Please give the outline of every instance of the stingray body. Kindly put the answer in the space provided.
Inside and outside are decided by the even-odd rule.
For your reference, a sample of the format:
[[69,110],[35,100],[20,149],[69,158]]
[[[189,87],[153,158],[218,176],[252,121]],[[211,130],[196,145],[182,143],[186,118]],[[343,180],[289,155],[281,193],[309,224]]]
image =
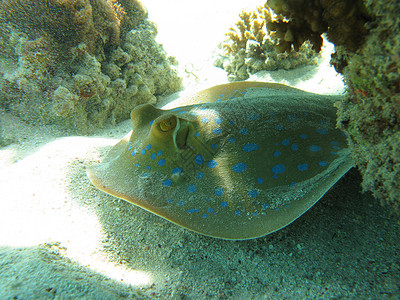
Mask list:
[[345,136],[335,128],[336,112],[333,103],[339,100],[338,96],[324,96],[310,93],[278,84],[243,82],[217,86],[180,100],[182,106],[169,110],[158,109],[148,104],[137,107],[132,112],[133,131],[113,147],[102,163],[88,168],[88,175],[93,184],[101,190],[135,204],[168,220],[186,228],[205,235],[227,239],[248,239],[263,236],[288,225],[315,204],[352,166]]

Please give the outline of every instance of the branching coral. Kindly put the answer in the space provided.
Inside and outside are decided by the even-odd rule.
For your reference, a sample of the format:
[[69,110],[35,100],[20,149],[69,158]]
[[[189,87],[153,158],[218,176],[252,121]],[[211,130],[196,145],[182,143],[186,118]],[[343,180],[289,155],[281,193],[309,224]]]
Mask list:
[[215,63],[216,66],[221,67],[227,71],[230,80],[246,80],[250,75],[262,70],[290,69],[301,65],[316,64],[318,56],[310,47],[308,44],[303,45],[297,52],[281,53],[277,38],[270,34],[271,32],[267,30],[266,24],[270,24],[273,19],[270,8],[266,5],[259,7],[254,11],[249,12],[244,11],[239,15],[240,19],[236,24],[236,28],[231,27],[227,34],[228,38],[222,45],[224,54],[219,56]]

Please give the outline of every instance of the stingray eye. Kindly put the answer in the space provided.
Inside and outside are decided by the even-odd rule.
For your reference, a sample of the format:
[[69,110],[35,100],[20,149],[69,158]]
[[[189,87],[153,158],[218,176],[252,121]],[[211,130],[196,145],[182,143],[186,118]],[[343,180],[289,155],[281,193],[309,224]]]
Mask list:
[[159,126],[160,130],[164,132],[168,131],[175,128],[177,123],[176,118],[177,117],[171,116],[170,118],[160,121]]

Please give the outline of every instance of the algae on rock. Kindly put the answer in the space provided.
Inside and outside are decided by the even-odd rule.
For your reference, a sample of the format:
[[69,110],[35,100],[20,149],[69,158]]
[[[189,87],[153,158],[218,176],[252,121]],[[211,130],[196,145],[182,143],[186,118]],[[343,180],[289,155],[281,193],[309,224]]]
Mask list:
[[364,43],[356,53],[349,53],[342,46],[336,49],[339,55],[346,57],[347,63],[343,69],[343,73],[347,87],[347,97],[339,104],[338,121],[338,126],[346,132],[349,137],[353,157],[363,176],[363,189],[372,191],[373,195],[383,203],[390,204],[395,212],[400,213],[400,21],[398,17],[400,10],[400,3],[396,1],[381,1],[365,1],[370,14],[374,16],[375,21],[369,23],[370,31]]
[[297,51],[291,51],[287,53],[283,53],[279,49],[278,40],[266,25],[271,23],[273,19],[269,8],[266,4],[251,12],[243,12],[239,14],[240,19],[236,24],[236,28],[231,28],[227,34],[228,39],[222,43],[221,48],[222,54],[219,54],[214,64],[218,67],[223,68],[228,74],[228,80],[245,80],[249,78],[251,74],[264,70],[274,71],[280,69],[292,69],[301,66],[313,64],[318,64],[319,54],[312,50],[310,44],[306,43],[301,46]]
[[156,102],[158,97],[175,92],[180,88],[181,81],[162,47],[155,41],[156,29],[154,24],[147,19],[147,12],[138,0],[68,0],[64,1],[4,0],[0,2],[0,75],[0,106],[15,115],[32,124],[58,124],[79,133],[89,133],[96,127],[101,127],[107,122],[117,122],[129,118],[130,111],[138,104]]

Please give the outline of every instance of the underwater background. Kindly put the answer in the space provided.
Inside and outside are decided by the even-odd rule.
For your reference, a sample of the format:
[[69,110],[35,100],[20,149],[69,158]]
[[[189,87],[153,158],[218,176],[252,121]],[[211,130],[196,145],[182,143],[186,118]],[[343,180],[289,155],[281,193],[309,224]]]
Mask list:
[[[286,299],[332,298],[393,299],[400,297],[399,222],[400,177],[399,134],[400,99],[399,52],[400,45],[399,24],[400,4],[396,1],[353,1],[323,0],[315,2],[288,0],[250,1],[182,1],[92,0],[1,0],[0,8],[0,299],[86,298],[91,299]],[[169,222],[136,206],[94,189],[86,175],[86,168],[101,161],[112,147],[132,129],[129,113],[138,105],[148,103],[160,107],[179,98],[218,84],[245,80],[281,83],[315,93],[343,96],[338,104],[337,126],[346,133],[356,167],[351,170],[306,213],[290,225],[270,235],[253,240],[229,241],[199,235]]]

